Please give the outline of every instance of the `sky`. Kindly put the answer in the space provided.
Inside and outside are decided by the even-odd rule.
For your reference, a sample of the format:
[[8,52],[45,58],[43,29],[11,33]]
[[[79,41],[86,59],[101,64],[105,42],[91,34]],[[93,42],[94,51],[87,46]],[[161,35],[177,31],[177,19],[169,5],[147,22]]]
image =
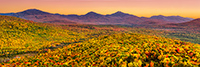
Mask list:
[[0,0],[0,13],[18,12],[23,11],[29,9],[37,9],[48,12],[53,13],[66,14],[75,14],[82,15],[87,13],[88,12],[92,11],[96,12],[100,14],[110,14],[120,11],[131,14],[141,17],[149,17],[154,15],[175,16],[179,15],[180,16],[194,18],[200,18],[200,0]]

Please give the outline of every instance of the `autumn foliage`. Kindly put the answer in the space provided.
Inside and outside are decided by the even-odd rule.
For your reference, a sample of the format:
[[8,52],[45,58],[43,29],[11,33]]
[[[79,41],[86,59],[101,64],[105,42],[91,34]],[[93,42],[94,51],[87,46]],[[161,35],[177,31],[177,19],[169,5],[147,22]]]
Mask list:
[[0,16],[0,58],[5,57],[14,56],[20,54],[33,53],[37,53],[37,55],[31,56],[23,56],[11,59],[5,62],[1,62],[0,66],[9,66],[13,67],[14,66],[21,67],[32,66],[30,67],[37,66],[45,66],[52,67],[50,66],[63,67],[61,66],[70,67],[86,67],[90,66],[103,67],[109,66],[114,67],[127,67],[125,66],[132,67],[196,67],[200,66],[200,48],[199,44],[189,43],[191,42],[186,42],[174,39],[167,38],[159,36],[169,32],[163,31],[147,30],[147,29],[115,27],[116,26],[106,27],[101,27],[93,25],[67,25],[63,26],[43,23],[38,23],[17,18],[13,17],[5,16]]

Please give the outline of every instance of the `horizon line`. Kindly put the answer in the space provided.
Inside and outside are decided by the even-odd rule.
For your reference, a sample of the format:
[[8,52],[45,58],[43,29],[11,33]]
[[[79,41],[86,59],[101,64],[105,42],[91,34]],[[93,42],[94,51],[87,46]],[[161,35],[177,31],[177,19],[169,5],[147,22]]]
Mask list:
[[[60,14],[60,15],[78,15],[78,16],[81,16],[81,15],[86,15],[87,13],[93,12],[101,15],[111,15],[111,14],[117,13],[117,12],[122,12],[122,13],[125,13],[130,15],[133,15],[138,17],[146,17],[146,16],[137,16],[138,15],[130,14],[130,13],[126,13],[127,12],[121,11],[121,10],[118,10],[109,14],[102,14],[92,10],[89,11],[87,11],[87,13],[84,14],[74,14],[72,13],[72,14],[61,14],[61,13],[58,13],[56,12],[56,13],[48,12],[49,11],[42,10],[38,8],[28,8],[28,9],[25,9],[21,11],[21,10],[20,11],[16,11],[16,12],[7,12],[7,13],[19,13],[19,12],[23,12],[23,11],[31,10],[31,9],[39,10],[43,12],[51,13],[51,14]],[[152,16],[165,16],[165,17],[171,17],[171,16],[179,16],[179,17],[183,17],[183,18],[192,18],[192,19],[198,19],[198,18],[192,18],[192,17],[184,17],[179,15],[169,15],[167,16],[167,15],[163,15],[163,14],[152,15],[150,17],[147,17],[148,18],[152,17]],[[2,14],[6,14],[6,13],[2,13]],[[1,14],[1,13],[0,14]]]

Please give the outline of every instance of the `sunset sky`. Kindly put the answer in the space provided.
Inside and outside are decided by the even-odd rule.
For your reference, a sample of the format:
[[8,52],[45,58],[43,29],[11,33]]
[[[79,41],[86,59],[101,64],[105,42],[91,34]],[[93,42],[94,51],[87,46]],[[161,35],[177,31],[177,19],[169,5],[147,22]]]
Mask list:
[[185,17],[196,18],[200,18],[200,0],[0,0],[0,13],[18,12],[29,9],[33,9],[33,8],[52,13],[67,14],[76,14],[80,15],[85,14],[88,12],[93,11],[102,14],[110,14],[115,12],[120,11],[138,16],[151,17],[149,16],[156,15],[162,15],[169,16],[173,15],[177,16],[177,15]]

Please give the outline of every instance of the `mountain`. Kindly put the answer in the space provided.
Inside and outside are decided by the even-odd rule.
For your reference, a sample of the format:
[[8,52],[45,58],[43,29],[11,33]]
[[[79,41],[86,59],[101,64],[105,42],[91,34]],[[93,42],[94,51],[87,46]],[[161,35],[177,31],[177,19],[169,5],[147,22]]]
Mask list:
[[104,20],[108,18],[105,18],[105,16],[92,11],[90,12],[86,13],[88,14],[82,15],[78,15],[74,14],[68,15],[59,15],[65,17],[66,18],[72,20],[70,21],[78,22],[82,24],[105,24],[103,23],[107,21]]
[[171,23],[162,25],[148,26],[146,27],[151,28],[158,28],[167,29],[165,28],[170,29],[185,29],[196,30],[200,30],[200,17],[199,19],[195,19],[191,21],[180,23]]
[[7,15],[8,16],[13,14],[15,13],[0,13],[0,15]]
[[96,19],[104,17],[104,15],[99,14],[92,11],[90,12],[87,13],[87,14],[79,16],[79,18],[84,19]]
[[172,22],[178,23],[187,22],[193,20],[192,18],[186,18],[178,16],[167,16],[160,15],[156,16],[149,17],[152,19],[158,19],[167,21]]
[[58,15],[56,15],[46,12],[36,9],[29,9],[21,12],[4,14],[5,15],[13,16],[25,19],[35,21],[36,22],[49,23],[64,24],[76,24],[76,22],[73,22],[66,18]]
[[96,13],[92,11],[90,12],[89,12],[85,15],[82,16],[103,16],[103,15]]
[[195,19],[191,21],[183,23],[178,24],[178,25],[183,26],[193,26],[194,27],[195,26],[200,27],[200,18],[196,19]]
[[92,24],[99,25],[97,24],[108,25],[108,24],[115,25],[148,25],[156,25],[172,23],[180,23],[189,21],[193,20],[190,18],[185,18],[178,16],[161,16],[163,15],[155,16],[150,17],[152,18],[143,17],[139,17],[131,14],[125,13],[121,11],[118,11],[112,14],[104,15],[91,11],[84,15],[78,15],[74,14],[68,15],[62,15],[57,13],[55,14],[50,13],[46,12],[36,9],[29,9],[24,11],[16,13],[4,13],[0,14],[1,15],[6,15],[13,16],[25,19],[30,20],[37,22],[49,23],[64,24],[78,24],[76,23],[85,24]]
[[49,15],[51,13],[40,11],[42,10],[34,9],[30,9],[26,10],[22,12],[15,13],[14,15],[26,16],[27,15]]
[[[122,11],[116,11],[118,12],[108,15],[105,16],[109,16],[122,17],[126,17],[133,16],[135,15],[133,15],[126,13],[120,12]],[[135,17],[136,17],[137,16],[135,16]]]
[[165,24],[170,22],[158,19],[153,19],[141,17],[139,17],[126,13],[120,12],[122,11],[118,11],[112,14],[104,15],[99,14],[95,12],[88,12],[87,14],[83,15],[62,15],[62,16],[67,18],[73,21],[78,22],[82,24],[106,24],[119,25],[117,24],[124,25],[146,25],[161,24]]

